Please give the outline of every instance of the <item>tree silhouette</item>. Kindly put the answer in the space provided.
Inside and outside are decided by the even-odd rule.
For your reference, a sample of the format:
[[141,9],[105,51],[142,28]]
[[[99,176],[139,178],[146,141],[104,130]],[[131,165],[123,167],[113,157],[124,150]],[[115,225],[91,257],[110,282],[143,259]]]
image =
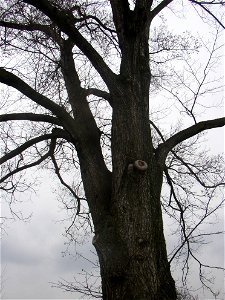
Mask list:
[[[0,160],[2,167],[1,189],[13,198],[15,191],[25,189],[29,184],[24,182],[21,173],[31,167],[44,166],[53,169],[63,186],[71,193],[73,200],[66,208],[75,210],[74,217],[86,218],[84,214],[91,215],[94,231],[93,243],[98,255],[101,274],[103,299],[177,299],[175,283],[171,275],[170,264],[183,250],[187,253],[184,269],[188,270],[188,261],[190,256],[199,262],[201,279],[205,285],[202,269],[208,266],[201,263],[194,253],[193,244],[200,241],[204,235],[198,231],[201,223],[223,205],[223,199],[212,206],[212,202],[224,185],[221,156],[209,158],[204,150],[199,157],[196,153],[200,136],[204,131],[225,126],[225,118],[201,119],[197,117],[197,106],[201,104],[201,97],[207,92],[220,91],[216,80],[207,81],[209,71],[212,67],[217,47],[215,43],[211,49],[200,74],[189,61],[188,53],[198,51],[198,41],[191,37],[183,37],[170,34],[164,26],[153,28],[153,21],[161,16],[163,12],[172,9],[172,0],[153,1],[141,0],[130,2],[126,0],[96,1],[33,0],[25,1],[1,1],[1,43],[2,61],[0,69],[0,82],[14,89],[21,94],[16,101],[12,91],[2,95],[2,109],[7,112],[0,116],[2,127],[2,156]],[[171,133],[164,133],[151,115],[153,96],[159,90],[167,91],[177,101],[183,113],[190,117],[190,126],[183,128],[179,127]],[[180,225],[181,237],[180,243],[168,258],[163,228],[162,209]],[[219,26],[224,28],[220,15],[225,3],[221,1],[190,1],[184,1]],[[186,61],[188,78],[170,69],[172,75],[168,76],[165,63],[182,58]],[[72,182],[68,183],[64,176],[74,170],[80,170],[84,192]],[[190,94],[181,95],[178,90],[180,86],[185,87]],[[191,76],[197,85],[192,88],[186,82]],[[196,184],[201,187],[201,192],[196,188]],[[166,187],[162,193],[162,184]],[[220,33],[217,27],[216,36]]]

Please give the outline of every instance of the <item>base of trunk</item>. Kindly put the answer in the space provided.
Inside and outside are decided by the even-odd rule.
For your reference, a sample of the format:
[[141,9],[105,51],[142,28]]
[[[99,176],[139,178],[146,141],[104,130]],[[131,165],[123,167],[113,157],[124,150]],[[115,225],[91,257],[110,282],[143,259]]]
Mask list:
[[104,300],[173,300],[177,299],[175,283],[171,275],[170,269],[167,258],[164,254],[163,247],[158,249],[157,254],[152,251],[152,247],[142,241],[133,253],[132,255],[123,242],[121,242],[119,236],[110,228],[110,235],[104,235],[103,240],[101,234],[94,238],[93,243],[97,251],[99,257],[102,282],[102,291]]
[[104,276],[102,273],[102,285],[103,299],[106,300],[169,300],[176,300],[177,298],[174,280],[172,278],[169,271],[168,274],[160,274],[161,276],[154,281],[154,279],[151,275],[151,270],[147,269],[144,273],[140,268],[136,273],[132,275],[129,271],[123,276]]

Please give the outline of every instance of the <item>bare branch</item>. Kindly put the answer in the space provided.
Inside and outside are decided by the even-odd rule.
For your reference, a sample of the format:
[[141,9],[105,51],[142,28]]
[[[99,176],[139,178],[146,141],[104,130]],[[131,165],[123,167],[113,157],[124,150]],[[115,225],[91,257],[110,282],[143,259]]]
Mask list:
[[135,9],[136,10],[142,9],[143,8],[150,9],[152,5],[153,1],[154,0],[149,0],[145,1],[141,0],[136,0]]
[[74,139],[76,139],[79,134],[79,128],[80,127],[76,126],[76,122],[64,108],[50,100],[50,99],[36,91],[16,75],[0,67],[0,82],[13,87],[29,98],[36,103],[49,110],[58,117],[58,118],[62,123],[65,129],[69,132],[70,132]]
[[110,95],[108,92],[104,91],[94,88],[88,88],[86,91],[87,96],[92,94],[93,95],[97,96],[98,97],[103,98],[109,101],[110,104],[111,100]]
[[[119,40],[120,48],[123,51],[125,45],[124,42],[128,36],[129,39],[130,34],[134,34],[138,35],[145,31],[143,29],[149,27],[150,19],[151,17],[150,12],[150,8],[153,2],[148,0],[136,1],[134,11],[130,10],[129,1],[125,0],[122,1],[118,0],[111,0],[110,2],[112,7],[113,17],[114,23],[117,30],[117,35]],[[142,26],[140,26],[140,22],[142,22]]]
[[[214,213],[217,209],[223,205],[224,201],[223,199],[215,208],[210,211],[207,209],[209,209],[208,207],[210,200],[211,199],[209,199],[206,205],[205,212],[203,216],[193,227],[189,232],[189,233],[185,235],[185,238],[183,242],[179,245],[177,249],[173,249],[175,250],[169,261],[170,264],[176,256],[183,247],[184,247],[185,243],[189,243],[189,240],[192,235],[196,230],[203,222],[205,220]],[[207,265],[203,265],[206,267],[220,269],[224,270],[224,268],[222,267],[214,267]],[[189,249],[189,252],[193,258],[199,262],[199,260],[197,260]]]
[[117,32],[113,29],[108,27],[104,24],[103,23],[99,18],[93,15],[87,14],[82,11],[80,6],[79,5],[75,5],[75,10],[80,14],[78,15],[82,17],[78,19],[76,17],[76,20],[81,22],[84,21],[89,20],[87,19],[92,19],[96,21],[100,27],[101,27],[105,30],[110,32],[111,33],[115,33]]
[[36,31],[40,31],[44,33],[48,36],[52,38],[53,40],[59,44],[60,44],[61,39],[62,39],[59,34],[55,31],[51,25],[45,25],[36,23],[32,23],[24,24],[0,20],[0,26],[2,27],[14,29],[18,30],[31,32]]
[[44,122],[50,123],[61,126],[61,122],[56,118],[52,116],[40,114],[28,113],[11,113],[13,114],[8,114],[0,115],[0,122],[14,120],[27,120],[31,121]]
[[213,1],[209,2],[204,1],[188,0],[192,3],[199,6],[200,7],[207,13],[216,20],[217,23],[224,29],[225,29],[225,25],[218,19],[212,11],[211,11],[205,6],[204,5],[218,4],[223,5],[225,4],[225,2],[221,1],[219,3],[217,2],[218,3],[213,3]]
[[15,88],[33,101],[45,108],[49,110],[60,118],[68,117],[69,115],[63,108],[46,97],[36,91],[16,75],[8,71],[1,67],[0,68],[0,82],[1,82],[9,86],[11,86]]
[[169,151],[170,151],[178,144],[184,141],[185,140],[190,138],[197,134],[206,130],[214,128],[223,127],[225,124],[225,117],[224,117],[222,118],[221,118],[210,120],[200,122],[177,133],[171,137],[163,143],[159,145],[156,151],[157,151],[160,156],[164,159],[165,159]]
[[130,11],[129,6],[129,4],[127,0],[121,0],[123,1],[117,0],[111,0],[110,3],[112,8],[113,16],[114,23],[117,30],[117,34],[119,41],[120,45],[120,49],[122,47],[122,43],[123,43],[125,26],[126,18]]
[[0,159],[0,164],[2,164],[8,160],[16,156],[24,151],[35,144],[43,141],[48,139],[57,138],[64,138],[68,140],[70,140],[70,137],[68,133],[63,130],[52,130],[54,131],[50,134],[46,134],[29,140],[22,145],[8,153],[1,158]]
[[36,30],[50,33],[49,28],[50,28],[49,25],[38,24],[32,23],[26,24],[22,24],[6,21],[0,20],[0,25],[1,27],[5,27],[19,30],[30,31],[38,31]]
[[177,155],[175,151],[172,151],[173,155],[186,167],[199,184],[203,186],[205,188],[210,189],[214,189],[220,186],[225,186],[225,182],[219,182],[215,184],[209,185],[203,182],[196,173],[192,169],[189,165],[189,164],[184,161],[185,160],[181,158],[181,157]]
[[151,11],[151,17],[152,19],[158,14],[174,0],[163,0],[160,4]]
[[113,83],[116,78],[116,76],[110,68],[106,64],[101,56],[92,46],[81,34],[74,25],[75,21],[76,21],[72,13],[55,6],[46,0],[25,0],[24,2],[32,5],[41,11],[45,14],[60,27],[60,29],[70,37],[81,51],[85,54],[98,72],[108,87],[110,87]]
[[32,163],[24,165],[24,166],[17,168],[1,178],[0,179],[0,183],[4,182],[7,179],[13,175],[32,167],[39,165],[50,156],[50,151],[48,151],[45,155],[41,156],[41,158]]
[[70,192],[75,198],[76,199],[78,204],[77,208],[77,212],[76,215],[78,215],[80,211],[80,202],[81,198],[79,197],[78,196],[74,191],[63,179],[60,173],[60,168],[59,168],[56,160],[54,154],[54,152],[56,144],[56,138],[52,138],[54,139],[51,139],[50,151],[50,155],[54,166],[55,168],[55,172],[59,179],[62,185],[64,185]]

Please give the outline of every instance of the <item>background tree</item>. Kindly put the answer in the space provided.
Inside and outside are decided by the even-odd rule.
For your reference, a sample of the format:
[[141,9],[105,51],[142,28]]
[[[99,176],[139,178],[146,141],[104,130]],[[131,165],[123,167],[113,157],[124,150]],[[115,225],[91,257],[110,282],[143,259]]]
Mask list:
[[[182,251],[187,254],[184,267],[185,278],[190,256],[198,261],[192,246],[204,236],[200,231],[200,224],[224,204],[222,197],[213,207],[212,202],[224,184],[222,173],[222,160],[220,156],[209,158],[204,151],[200,156],[195,155],[201,133],[209,129],[225,126],[225,118],[206,120],[197,116],[197,107],[202,105],[202,96],[207,92],[220,90],[216,80],[206,82],[208,71],[213,67],[217,44],[208,49],[208,59],[204,65],[202,74],[189,63],[188,54],[198,49],[197,41],[168,34],[164,26],[154,30],[153,21],[171,6],[172,0],[154,1],[84,1],[31,1],[1,1],[1,38],[2,66],[0,70],[0,82],[19,91],[22,95],[11,103],[12,95],[2,95],[2,107],[7,113],[1,115],[2,129],[2,168],[1,189],[7,192],[12,203],[15,191],[26,189],[30,184],[23,181],[22,173],[30,167],[43,166],[53,168],[61,183],[73,195],[73,202],[64,204],[77,216],[86,220],[90,213],[95,235],[93,241],[100,263],[103,299],[177,299],[175,284],[170,272],[170,264]],[[153,94],[160,89],[170,93],[190,119],[190,126],[183,129],[180,124],[174,132],[164,133],[153,117]],[[168,258],[163,229],[162,209],[179,223],[181,232],[181,241]],[[185,2],[202,11],[223,28],[219,15],[212,7],[224,8],[224,1],[190,1]],[[163,61],[177,60],[182,56],[187,62],[186,74],[176,73],[169,63],[170,72],[164,67],[160,67]],[[76,180],[79,168],[85,195],[80,186],[69,181],[72,167],[76,170],[72,175]],[[203,265],[199,260],[201,281],[206,285],[202,271]],[[190,78],[196,83],[191,89],[188,82]],[[182,95],[179,90],[181,86],[188,90]],[[170,49],[170,56],[160,55]],[[163,181],[167,187],[162,194]],[[202,187],[200,192],[195,183]]]

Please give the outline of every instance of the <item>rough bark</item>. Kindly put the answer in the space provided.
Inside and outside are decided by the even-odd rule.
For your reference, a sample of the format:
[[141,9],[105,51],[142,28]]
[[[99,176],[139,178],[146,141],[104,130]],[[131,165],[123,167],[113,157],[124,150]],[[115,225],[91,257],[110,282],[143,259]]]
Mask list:
[[[120,33],[120,41],[123,45],[123,51],[124,55],[121,64],[121,71],[115,88],[110,90],[111,97],[114,104],[112,126],[112,161],[113,165],[112,182],[112,195],[107,220],[102,227],[96,229],[96,235],[93,241],[99,256],[100,261],[103,293],[103,299],[176,299],[176,291],[174,282],[171,276],[170,269],[167,259],[166,247],[163,232],[163,226],[160,199],[163,172],[162,163],[157,160],[154,154],[149,123],[149,93],[150,75],[148,49],[148,25],[144,31],[142,27],[126,27],[126,31]],[[138,160],[149,167],[145,170],[140,170],[133,164]],[[124,19],[117,20],[118,28]],[[119,7],[126,14],[126,6]],[[143,16],[143,20],[147,20],[147,16]],[[129,18],[137,18],[133,15]],[[121,16],[121,11],[117,14]]]
[[[176,299],[175,285],[170,273],[170,269],[167,259],[166,248],[163,233],[162,213],[160,203],[160,196],[162,181],[162,169],[149,149],[151,150],[150,131],[144,106],[140,104],[136,107],[130,107],[130,112],[126,105],[122,105],[118,111],[114,113],[112,154],[113,156],[113,171],[111,217],[111,221],[109,226],[98,232],[94,241],[94,244],[98,252],[100,260],[103,292],[103,299]],[[147,170],[139,170],[134,167],[130,169],[128,168],[137,160],[142,160],[148,164]],[[129,98],[130,102],[137,100]],[[135,110],[135,118],[132,116]],[[131,118],[127,118],[131,113]],[[112,236],[117,238],[111,239]]]

